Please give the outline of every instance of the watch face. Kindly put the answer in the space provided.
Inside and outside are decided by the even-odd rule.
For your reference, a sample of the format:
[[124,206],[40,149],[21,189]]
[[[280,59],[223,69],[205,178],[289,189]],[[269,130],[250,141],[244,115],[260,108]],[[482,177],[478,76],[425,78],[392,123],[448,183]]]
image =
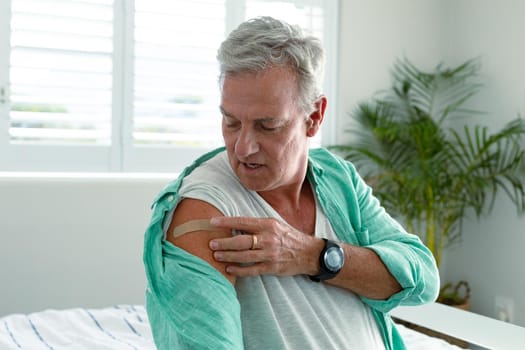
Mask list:
[[338,271],[341,269],[343,262],[343,255],[342,251],[343,250],[338,247],[330,247],[326,252],[325,257],[325,261],[326,267],[332,271]]

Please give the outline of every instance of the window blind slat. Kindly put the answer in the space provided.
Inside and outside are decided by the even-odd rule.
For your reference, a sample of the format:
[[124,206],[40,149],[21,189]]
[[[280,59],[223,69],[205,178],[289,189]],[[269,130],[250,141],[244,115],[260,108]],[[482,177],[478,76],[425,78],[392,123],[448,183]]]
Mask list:
[[220,121],[217,111],[219,98],[217,84],[216,50],[224,36],[225,28],[225,1],[155,2],[153,7],[148,0],[136,0],[135,4],[134,53],[134,70],[133,141],[136,146],[156,144],[166,145],[208,147],[221,144]]
[[111,22],[113,18],[112,9],[113,0],[88,0],[82,1],[60,0],[12,0],[11,5],[11,11],[15,16],[19,13],[26,14],[33,14],[39,16],[46,16],[61,17],[71,19],[91,19],[101,21]]
[[113,10],[111,0],[59,1],[49,1],[13,0],[11,8],[10,100],[11,104],[9,136],[12,143],[61,144],[109,144],[111,127],[113,30],[112,26]]

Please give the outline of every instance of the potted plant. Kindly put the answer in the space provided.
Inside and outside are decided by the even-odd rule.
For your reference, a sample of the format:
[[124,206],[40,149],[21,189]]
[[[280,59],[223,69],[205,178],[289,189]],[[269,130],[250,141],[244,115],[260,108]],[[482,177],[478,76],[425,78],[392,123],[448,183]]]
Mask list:
[[525,133],[525,122],[519,117],[506,124],[500,131],[491,133],[486,126],[479,125],[475,119],[477,112],[466,108],[468,100],[480,90],[479,73],[480,63],[478,59],[469,60],[457,67],[446,68],[439,64],[432,72],[423,72],[407,60],[397,60],[392,71],[393,85],[369,101],[360,103],[352,114],[352,124],[348,130],[350,137],[346,143],[330,148],[354,163],[389,213],[404,223],[408,231],[418,234],[434,255],[439,267],[445,246],[462,236],[462,220],[472,212],[478,217],[491,211],[495,196],[502,191],[515,205],[519,212],[525,211],[524,169],[525,149],[520,145]]

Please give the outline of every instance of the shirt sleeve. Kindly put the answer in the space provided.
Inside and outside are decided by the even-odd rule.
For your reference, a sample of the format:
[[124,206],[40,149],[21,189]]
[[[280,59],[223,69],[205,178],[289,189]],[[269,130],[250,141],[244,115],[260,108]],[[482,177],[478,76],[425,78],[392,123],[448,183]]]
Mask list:
[[362,299],[372,307],[386,313],[398,305],[418,305],[435,301],[439,292],[439,274],[434,257],[430,251],[422,242],[418,236],[406,232],[404,228],[386,212],[372,192],[372,190],[354,170],[353,175],[353,181],[361,217],[360,242],[367,242],[364,246],[374,251],[380,258],[390,272],[399,283],[403,289],[386,300],[375,300],[366,298]]
[[166,216],[172,211],[179,199],[175,188],[163,192],[156,202],[149,227],[146,231],[144,247],[144,262],[148,284],[146,295],[146,306],[156,346],[159,350],[167,349],[207,349],[212,343],[214,349],[239,350],[244,349],[240,316],[240,307],[235,290],[227,279],[204,260],[192,255],[163,239]]

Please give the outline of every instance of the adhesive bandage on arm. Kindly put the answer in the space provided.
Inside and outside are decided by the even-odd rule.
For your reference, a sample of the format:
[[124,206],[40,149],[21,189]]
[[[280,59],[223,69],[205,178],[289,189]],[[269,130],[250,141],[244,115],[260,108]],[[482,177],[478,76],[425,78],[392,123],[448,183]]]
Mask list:
[[184,234],[196,231],[220,231],[221,229],[215,226],[211,225],[210,220],[208,219],[199,219],[195,220],[192,220],[184,223],[178,226],[173,229],[172,234],[174,238],[178,237]]

